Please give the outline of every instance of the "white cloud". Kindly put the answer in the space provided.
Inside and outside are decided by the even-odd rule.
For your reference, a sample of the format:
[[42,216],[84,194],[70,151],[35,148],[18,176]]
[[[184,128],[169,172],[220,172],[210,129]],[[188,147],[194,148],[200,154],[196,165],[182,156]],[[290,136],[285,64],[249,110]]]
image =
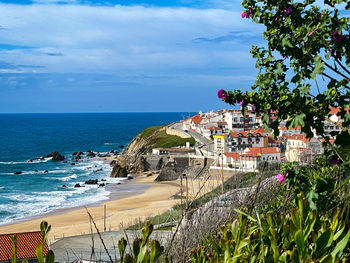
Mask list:
[[45,66],[38,71],[45,72],[93,72],[97,73],[142,72],[153,72],[168,70],[179,70],[190,67],[202,68],[215,64],[227,66],[242,65],[250,58],[249,47],[240,43],[239,39],[220,44],[203,45],[192,43],[193,39],[200,37],[217,37],[236,30],[257,31],[257,27],[247,20],[242,20],[238,11],[233,11],[213,9],[170,8],[143,7],[139,6],[127,7],[123,6],[107,7],[99,7],[75,5],[31,5],[25,6],[0,4],[0,25],[8,29],[1,32],[0,43],[4,43],[36,47],[38,49],[1,51],[0,59],[14,64],[27,64]]

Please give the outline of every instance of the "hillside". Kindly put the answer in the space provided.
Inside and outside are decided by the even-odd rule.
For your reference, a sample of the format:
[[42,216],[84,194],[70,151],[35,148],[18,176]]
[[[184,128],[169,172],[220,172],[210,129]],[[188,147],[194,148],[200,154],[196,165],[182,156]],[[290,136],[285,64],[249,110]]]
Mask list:
[[145,170],[144,169],[142,154],[143,155],[151,152],[153,148],[167,148],[179,146],[185,146],[186,142],[190,142],[191,147],[195,144],[195,140],[191,138],[184,139],[174,135],[168,135],[166,132],[166,126],[153,126],[145,129],[133,139],[116,161],[113,165],[114,167],[110,177],[125,177],[129,173],[134,173]]

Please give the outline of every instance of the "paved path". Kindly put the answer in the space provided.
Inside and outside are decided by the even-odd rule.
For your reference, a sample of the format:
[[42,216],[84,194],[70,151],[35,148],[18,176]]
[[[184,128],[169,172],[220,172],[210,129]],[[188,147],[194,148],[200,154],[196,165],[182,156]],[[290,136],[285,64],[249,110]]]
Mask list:
[[[93,233],[93,235],[89,234],[90,235],[85,235],[70,237],[63,238],[56,242],[51,244],[50,249],[52,249],[55,255],[55,262],[72,262],[78,259],[81,259],[89,261],[92,253],[92,247],[94,247],[95,255],[92,257],[94,261],[110,262],[109,256],[108,256],[98,235]],[[120,231],[110,231],[101,233],[102,238],[106,246],[109,253],[115,262],[115,258],[119,259],[118,246],[118,241],[123,237],[125,237],[124,232]],[[157,239],[163,246],[167,240],[170,235],[170,231],[154,231],[151,236],[151,239]],[[127,235],[131,243],[132,243],[136,236],[141,236],[141,231],[127,231]]]

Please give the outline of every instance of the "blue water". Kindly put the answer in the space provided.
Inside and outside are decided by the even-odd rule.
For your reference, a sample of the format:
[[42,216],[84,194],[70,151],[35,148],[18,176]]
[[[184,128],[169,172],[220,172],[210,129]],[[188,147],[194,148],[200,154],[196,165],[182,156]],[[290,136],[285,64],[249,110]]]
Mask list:
[[[84,158],[73,166],[71,161],[73,152],[90,150],[96,152],[104,153],[114,150],[123,151],[119,146],[125,146],[140,132],[146,127],[165,124],[183,119],[186,114],[180,113],[88,113],[84,114],[0,114],[0,224],[4,224],[25,218],[52,211],[59,208],[80,206],[108,199],[109,191],[104,187],[93,185],[77,188],[73,187],[77,183],[83,184],[87,179],[103,179],[110,184],[117,184],[121,180],[109,178],[111,168],[107,162],[97,158]],[[36,161],[29,163],[29,159],[43,156],[56,150],[66,157],[67,163],[53,161],[48,159]],[[23,172],[16,176],[14,172]]]

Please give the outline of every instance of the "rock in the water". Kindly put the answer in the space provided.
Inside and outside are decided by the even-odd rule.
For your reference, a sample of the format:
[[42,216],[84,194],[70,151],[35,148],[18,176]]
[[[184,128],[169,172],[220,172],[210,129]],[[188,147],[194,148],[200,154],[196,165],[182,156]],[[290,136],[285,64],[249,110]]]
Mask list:
[[13,174],[17,175],[22,174],[22,172],[20,171],[18,171]]
[[74,187],[77,188],[82,186],[78,183],[77,184],[76,183]]
[[79,151],[77,152],[75,152],[71,155],[75,156],[79,156],[85,154],[83,152]]
[[68,163],[68,161],[63,161],[63,163]]
[[66,185],[62,185],[63,188],[67,188],[67,186]]
[[125,148],[123,145],[120,145],[118,148],[122,149]]
[[122,168],[119,164],[115,164],[111,173],[111,177],[127,177],[128,173],[127,169],[123,167]]
[[105,185],[105,183],[103,183],[99,184],[100,187],[104,187]]
[[110,163],[111,167],[112,166],[116,164],[116,160],[112,160]]
[[127,176],[127,180],[128,178],[130,180],[135,178],[134,175],[128,174]]
[[44,173],[48,173],[48,170],[45,170]]
[[70,165],[75,165],[75,163],[71,163]]
[[89,157],[93,157],[91,158],[96,157],[96,154],[91,151],[89,151],[86,156]]
[[66,158],[64,156],[59,153],[60,152],[54,151],[56,152],[53,152],[45,156],[44,157],[44,158],[48,158],[52,157],[52,160],[55,161],[62,161]]
[[106,181],[106,179],[101,179],[101,181]]
[[104,171],[103,170],[102,168],[92,171],[95,173],[100,171]]
[[37,170],[33,171],[37,173],[39,171]]
[[112,150],[111,149],[110,153],[114,153],[116,151]]
[[87,181],[85,181],[85,184],[92,184],[90,185],[94,184],[98,184],[98,179],[91,179]]

